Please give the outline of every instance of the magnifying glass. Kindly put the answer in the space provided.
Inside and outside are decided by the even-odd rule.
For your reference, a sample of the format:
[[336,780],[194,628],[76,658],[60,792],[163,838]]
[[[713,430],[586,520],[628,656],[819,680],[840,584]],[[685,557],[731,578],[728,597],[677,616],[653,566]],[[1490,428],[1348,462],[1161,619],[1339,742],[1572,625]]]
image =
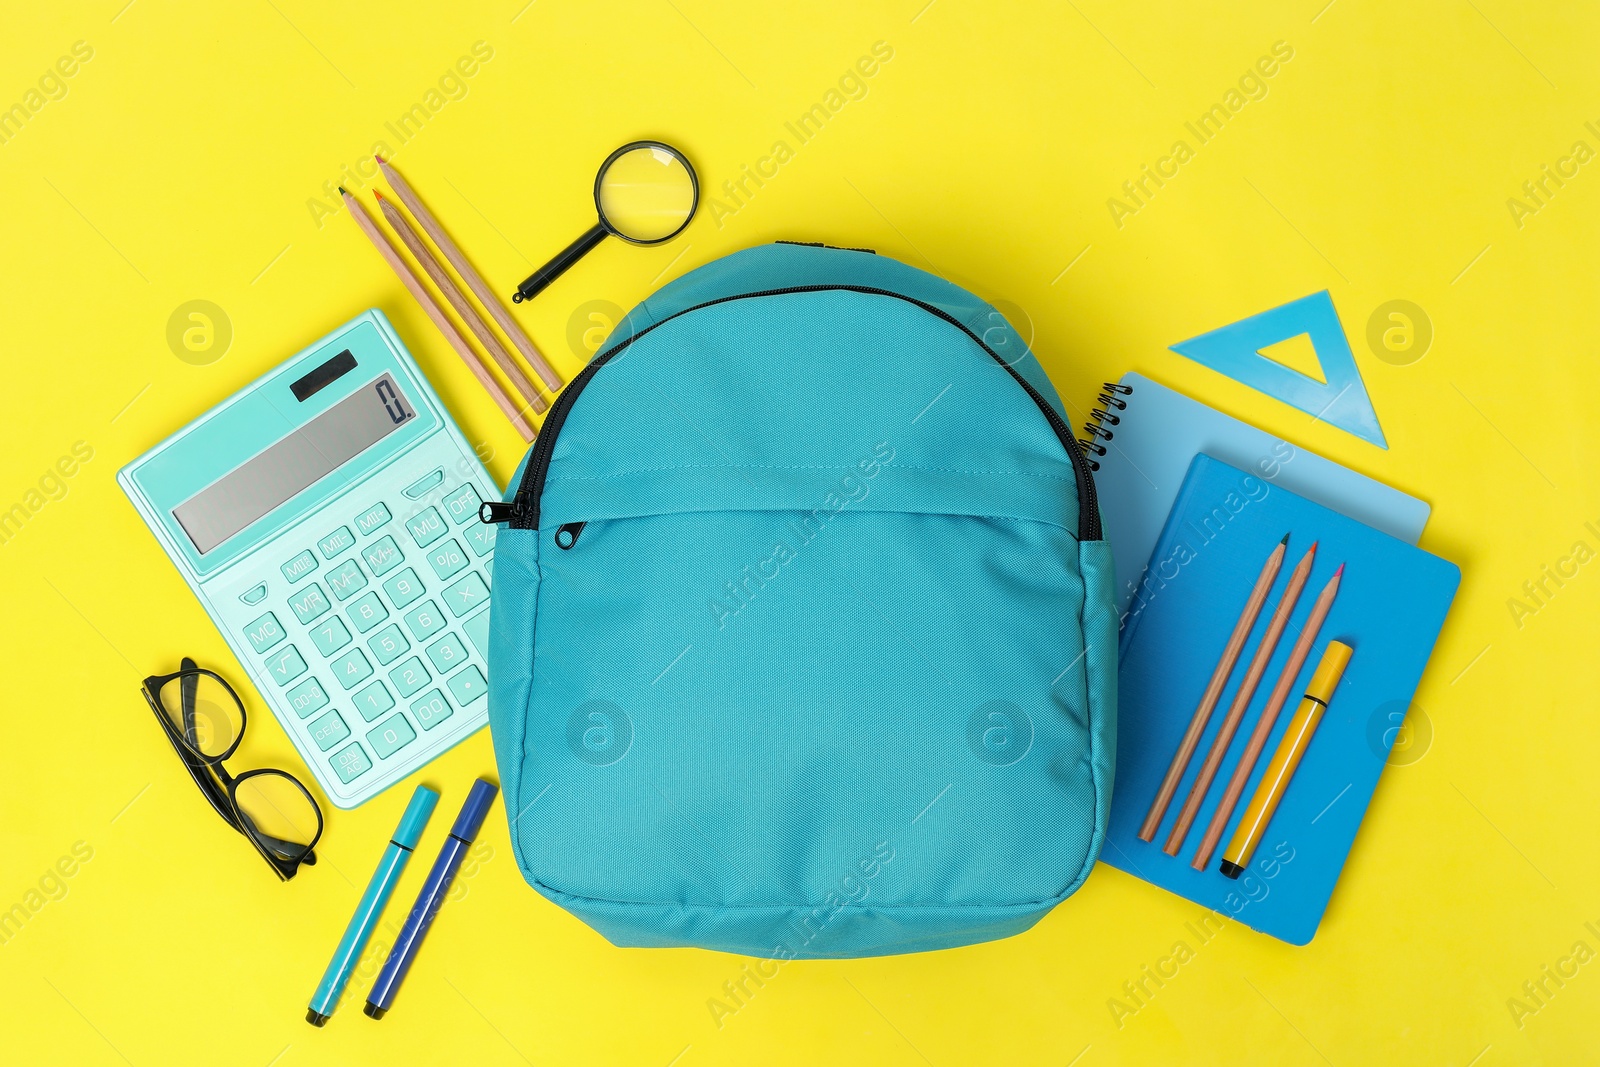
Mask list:
[[610,234],[638,245],[655,245],[673,238],[687,226],[697,206],[699,191],[696,175],[687,158],[679,150],[657,141],[637,141],[619,147],[601,164],[593,187],[598,219],[594,226],[519,285],[512,302],[521,303],[540,292]]

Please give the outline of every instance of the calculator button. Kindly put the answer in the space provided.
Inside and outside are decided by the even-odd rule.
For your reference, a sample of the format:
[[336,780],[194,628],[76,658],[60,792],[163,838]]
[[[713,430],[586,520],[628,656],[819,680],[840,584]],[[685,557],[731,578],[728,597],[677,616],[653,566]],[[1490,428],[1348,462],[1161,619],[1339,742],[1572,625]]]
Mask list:
[[354,537],[348,527],[342,526],[318,542],[318,547],[324,558],[331,560],[340,553],[351,547],[354,543]]
[[315,583],[308,587],[298,596],[290,599],[290,605],[300,623],[305,626],[326,612],[330,606],[319,585]]
[[428,658],[438,672],[442,674],[448,672],[466,660],[467,656],[466,648],[454,633],[449,633],[425,648]]
[[410,704],[412,713],[425,731],[430,729],[451,716],[453,708],[437,688]]
[[427,639],[444,627],[445,620],[434,602],[428,601],[405,616],[406,626],[418,641]]
[[360,775],[371,768],[372,764],[359,744],[355,743],[348,746],[337,753],[331,759],[331,763],[337,775],[343,783],[348,784],[352,782]]
[[284,685],[305,673],[307,666],[303,658],[293,645],[291,645],[267,658],[267,669],[277,684]]
[[309,550],[305,550],[286,563],[282,565],[280,569],[286,580],[293,584],[304,578],[316,570],[319,564],[314,554]]
[[392,536],[386,535],[363,550],[362,555],[373,576],[377,577],[392,569],[402,561],[402,553]]
[[364,633],[372,629],[388,617],[388,611],[375,592],[369,592],[346,607],[346,613],[358,631]]
[[476,526],[468,528],[464,533],[469,547],[475,556],[481,557],[489,553],[494,545],[498,529],[497,525],[480,523]]
[[332,663],[332,668],[334,676],[344,690],[348,691],[373,673],[373,668],[360,649],[356,647]]
[[469,574],[443,592],[442,598],[454,616],[462,617],[487,602],[489,591],[482,578],[475,574]]
[[458,704],[466,706],[486,693],[486,680],[476,665],[469,665],[447,679],[447,686]]
[[396,659],[410,647],[398,625],[391,624],[370,638],[367,643],[380,664],[386,665]]
[[330,656],[351,641],[351,635],[341,619],[333,615],[311,629],[312,640],[319,653],[325,657]]
[[383,584],[383,589],[396,608],[404,608],[423,594],[424,588],[418,577],[412,568],[407,568]]
[[252,587],[240,595],[239,600],[248,605],[254,605],[260,603],[267,595],[267,584],[263,582]]
[[327,583],[330,591],[336,599],[343,601],[367,585],[367,578],[353,559],[347,559],[327,575]]
[[488,661],[489,631],[490,611],[483,611],[462,623],[461,628],[487,664]]
[[395,700],[381,681],[375,681],[355,694],[352,699],[357,710],[365,721],[370,722],[394,706]]
[[367,535],[381,527],[389,521],[391,517],[389,509],[383,503],[378,503],[368,509],[353,520],[357,532],[362,535]]
[[313,677],[297,685],[287,693],[287,697],[297,717],[302,720],[328,704],[329,698],[318,681]]
[[410,697],[423,688],[431,678],[419,657],[412,657],[402,663],[389,673],[389,678],[402,697]]
[[406,525],[418,548],[425,548],[444,535],[446,528],[436,508],[431,507],[407,520]]
[[245,632],[254,652],[260,653],[270,649],[283,640],[286,635],[274,614],[269,612],[257,618],[246,626]]
[[459,543],[453,539],[428,553],[428,560],[434,571],[441,580],[449,578],[467,565],[467,560]]
[[350,730],[336,711],[330,711],[309,725],[309,729],[312,739],[317,745],[320,751],[326,752],[330,748],[350,735]]
[[448,492],[441,502],[454,524],[461,525],[477,517],[481,500],[473,486],[466,484]]
[[445,475],[443,469],[439,468],[420,478],[402,491],[404,495],[413,500],[419,499],[442,483]]
[[416,733],[403,714],[397,713],[367,733],[367,740],[380,759],[385,759],[416,738]]

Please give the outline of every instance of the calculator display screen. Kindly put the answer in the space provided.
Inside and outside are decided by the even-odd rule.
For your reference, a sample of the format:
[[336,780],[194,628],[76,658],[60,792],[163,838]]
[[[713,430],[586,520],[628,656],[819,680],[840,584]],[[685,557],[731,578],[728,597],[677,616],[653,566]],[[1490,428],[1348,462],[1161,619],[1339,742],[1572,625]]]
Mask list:
[[173,509],[174,516],[201,554],[206,553],[417,416],[415,410],[402,393],[391,374],[384,373]]

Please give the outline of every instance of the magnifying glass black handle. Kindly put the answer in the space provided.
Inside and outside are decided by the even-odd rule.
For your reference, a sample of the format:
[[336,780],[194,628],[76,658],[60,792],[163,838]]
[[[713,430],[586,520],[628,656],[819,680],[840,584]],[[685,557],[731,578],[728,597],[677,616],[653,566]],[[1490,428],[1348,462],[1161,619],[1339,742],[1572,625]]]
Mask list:
[[608,231],[598,220],[596,224],[545,265],[521,282],[512,298],[514,303],[520,303],[539,293],[608,236]]

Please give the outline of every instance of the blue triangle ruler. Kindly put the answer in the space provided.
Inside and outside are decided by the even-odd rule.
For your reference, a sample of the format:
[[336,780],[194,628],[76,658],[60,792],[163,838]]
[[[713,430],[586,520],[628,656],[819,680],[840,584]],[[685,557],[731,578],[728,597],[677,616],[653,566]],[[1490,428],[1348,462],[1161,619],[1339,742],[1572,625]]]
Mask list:
[[[1171,350],[1385,449],[1387,444],[1329,293],[1326,289],[1171,346]],[[1259,350],[1303,334],[1310,338],[1326,381],[1319,381],[1261,354]]]

